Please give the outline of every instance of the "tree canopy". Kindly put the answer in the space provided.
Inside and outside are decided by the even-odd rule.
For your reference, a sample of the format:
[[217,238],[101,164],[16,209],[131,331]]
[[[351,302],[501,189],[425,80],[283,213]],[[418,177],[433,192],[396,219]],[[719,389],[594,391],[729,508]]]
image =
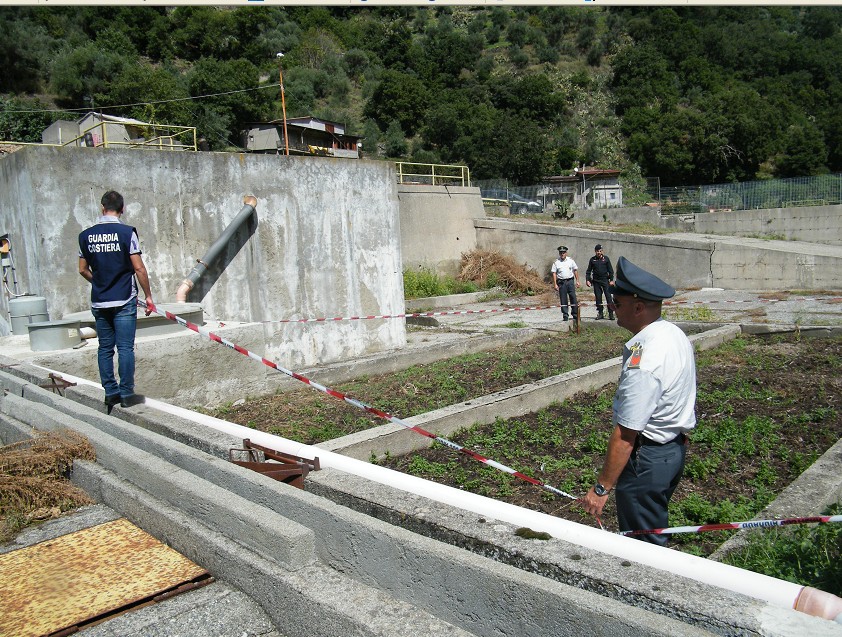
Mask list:
[[0,136],[21,141],[39,139],[41,130],[53,120],[78,117],[87,109],[180,126],[195,126],[215,150],[237,149],[246,123],[280,118],[279,62],[283,72],[288,117],[311,115],[343,122],[350,133],[363,136],[366,155],[383,158],[467,164],[476,178],[505,178],[516,184],[534,183],[549,174],[567,174],[580,162],[660,178],[663,185],[684,185],[842,172],[842,8],[826,6],[603,6],[287,7],[185,6],[174,7],[106,6],[0,6],[0,66]]

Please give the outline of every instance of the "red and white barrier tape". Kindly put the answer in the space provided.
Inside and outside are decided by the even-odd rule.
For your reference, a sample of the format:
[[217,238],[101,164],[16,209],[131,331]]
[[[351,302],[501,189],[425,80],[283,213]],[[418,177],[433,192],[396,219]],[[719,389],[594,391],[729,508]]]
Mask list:
[[814,523],[835,523],[842,522],[842,514],[832,516],[820,516],[792,518],[777,520],[757,520],[740,522],[722,523],[693,526],[683,526],[655,529],[619,532],[622,535],[633,536],[647,534],[666,534],[697,533],[709,531],[715,531],[739,529],[762,529],[792,525]]
[[697,301],[686,300],[668,301],[663,301],[663,305],[701,304],[703,305],[724,303],[727,304],[752,303],[770,304],[784,302],[801,302],[808,301],[819,302],[824,301],[830,303],[838,303],[842,302],[842,297],[793,297],[786,299],[766,299],[762,298],[743,300],[734,299]]
[[[550,305],[546,306],[531,306],[507,308],[472,310],[464,310],[376,315],[340,317],[327,317],[292,319],[281,319],[262,321],[264,323],[302,323],[347,321],[381,319],[397,319],[406,318],[463,315],[558,309],[561,305]],[[786,301],[800,302],[809,301],[825,301],[829,303],[842,303],[842,297],[819,297],[815,298],[803,297],[794,297],[790,299],[719,300],[699,301],[684,300],[670,301],[664,301],[663,306],[688,305],[739,304],[755,303],[770,304]],[[569,304],[570,307],[587,307],[596,304],[589,302],[582,302],[575,304]],[[603,305],[612,306],[607,300]]]
[[[148,305],[143,301],[137,300],[140,305],[213,341],[226,346],[273,369],[304,383],[317,390],[344,401],[353,406],[386,420],[425,436],[474,459],[555,494],[577,501],[582,500],[566,492],[496,461],[487,458],[463,446],[421,428],[336,390],[324,386],[304,376],[283,367],[174,314],[159,309],[153,305]],[[685,526],[620,532],[621,535],[632,536],[647,534],[663,534],[696,533],[708,531],[777,527],[797,524],[842,522],[842,515],[793,518],[778,520],[761,520],[692,526]],[[601,520],[597,517],[597,521],[602,529]],[[540,309],[538,308],[516,308],[520,309]]]
[[417,426],[413,426],[397,417],[353,398],[343,393],[324,386],[302,375],[282,367],[271,361],[225,339],[216,334],[167,311],[161,310],[138,299],[138,304],[157,314],[177,323],[213,341],[226,346],[273,369],[304,383],[317,390],[344,401],[353,406],[393,423],[397,424],[436,441],[450,448],[465,454],[474,459],[555,494],[574,500],[579,498],[493,460],[484,457],[479,454],[456,443],[427,431]]
[[320,322],[342,321],[376,319],[406,318],[415,317],[426,317],[452,315],[460,315],[490,313],[497,313],[530,310],[541,310],[557,308],[560,306],[537,306],[533,307],[502,308],[498,309],[469,310],[395,314],[341,317],[325,318],[283,319],[278,320],[262,321],[265,323],[297,323]]

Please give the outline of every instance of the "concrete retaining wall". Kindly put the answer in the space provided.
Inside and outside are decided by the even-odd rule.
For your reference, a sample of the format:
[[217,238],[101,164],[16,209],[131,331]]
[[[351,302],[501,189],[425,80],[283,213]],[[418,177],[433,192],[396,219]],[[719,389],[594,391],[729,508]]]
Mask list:
[[712,286],[738,290],[776,290],[791,291],[834,290],[840,288],[838,272],[842,271],[842,247],[812,243],[780,241],[768,241],[746,238],[717,237],[709,237],[711,249]]
[[612,224],[646,224],[678,232],[694,232],[694,215],[661,215],[658,207],[641,206],[637,207],[575,210],[571,211],[574,220],[579,221],[601,222]]
[[[258,198],[257,223],[242,229],[187,299],[202,304],[207,317],[233,321],[269,321],[289,318],[400,313],[404,308],[397,189],[393,163],[369,161],[340,161],[327,158],[102,149],[29,147],[0,158],[0,233],[9,233],[20,291],[46,297],[51,320],[89,307],[89,285],[78,275],[78,233],[96,221],[100,213],[99,199],[104,191],[115,188],[127,199],[124,221],[137,227],[156,302],[172,302],[179,283],[243,207],[243,196],[250,194]],[[313,364],[401,346],[405,343],[404,325],[400,320],[376,323],[359,321],[306,330],[297,324],[266,324],[267,355],[291,365]],[[0,336],[10,333],[6,295],[0,296]]]
[[715,234],[724,236],[775,237],[793,241],[801,241],[832,245],[842,245],[842,205],[816,206],[704,213],[695,215],[695,232]]
[[738,290],[830,290],[839,288],[837,272],[842,268],[842,249],[837,246],[691,234],[638,235],[597,230],[494,219],[477,219],[474,223],[477,233],[477,248],[507,253],[536,270],[548,279],[551,266],[557,255],[557,245],[569,246],[571,256],[580,268],[580,278],[583,285],[585,269],[596,243],[602,244],[615,266],[619,256],[624,256],[678,288],[719,287]]
[[444,274],[455,275],[459,272],[461,253],[476,249],[476,234],[472,220],[485,216],[478,188],[468,187],[401,185],[397,187],[400,204],[400,227],[403,263],[403,269],[427,267]]
[[518,262],[533,268],[548,280],[552,264],[557,257],[557,246],[564,244],[570,249],[570,255],[581,269],[580,278],[583,287],[585,270],[596,243],[602,243],[613,264],[622,255],[674,285],[682,287],[708,287],[712,284],[711,261],[712,248],[709,241],[686,235],[658,235],[652,236],[612,233],[598,230],[491,219],[481,219],[474,222],[477,234],[477,247],[486,250],[496,250],[510,255]]

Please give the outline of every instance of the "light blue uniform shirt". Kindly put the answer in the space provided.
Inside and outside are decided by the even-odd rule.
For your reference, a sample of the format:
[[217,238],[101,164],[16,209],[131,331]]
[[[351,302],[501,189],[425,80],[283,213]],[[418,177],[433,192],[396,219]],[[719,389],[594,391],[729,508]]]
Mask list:
[[628,341],[624,346],[622,370],[613,402],[613,423],[642,433],[646,437],[658,443],[668,442],[680,434],[688,432],[695,427],[696,371],[693,347],[686,335],[675,325],[660,318],[646,327]]

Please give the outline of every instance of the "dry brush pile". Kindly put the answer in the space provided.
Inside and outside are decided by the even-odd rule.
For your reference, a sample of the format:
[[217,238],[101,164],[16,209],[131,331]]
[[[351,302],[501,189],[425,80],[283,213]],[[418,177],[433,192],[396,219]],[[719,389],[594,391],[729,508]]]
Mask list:
[[31,439],[0,447],[0,542],[8,540],[14,533],[33,521],[58,516],[62,512],[92,502],[85,493],[70,483],[67,477],[75,459],[95,460],[95,452],[88,440],[79,434],[68,429],[57,432],[35,432],[35,436]]
[[538,272],[524,264],[518,264],[512,257],[498,252],[481,250],[475,250],[462,254],[460,272],[458,278],[462,281],[473,281],[481,287],[489,287],[490,280],[512,294],[523,293],[533,295],[541,294],[551,291],[551,287]]

